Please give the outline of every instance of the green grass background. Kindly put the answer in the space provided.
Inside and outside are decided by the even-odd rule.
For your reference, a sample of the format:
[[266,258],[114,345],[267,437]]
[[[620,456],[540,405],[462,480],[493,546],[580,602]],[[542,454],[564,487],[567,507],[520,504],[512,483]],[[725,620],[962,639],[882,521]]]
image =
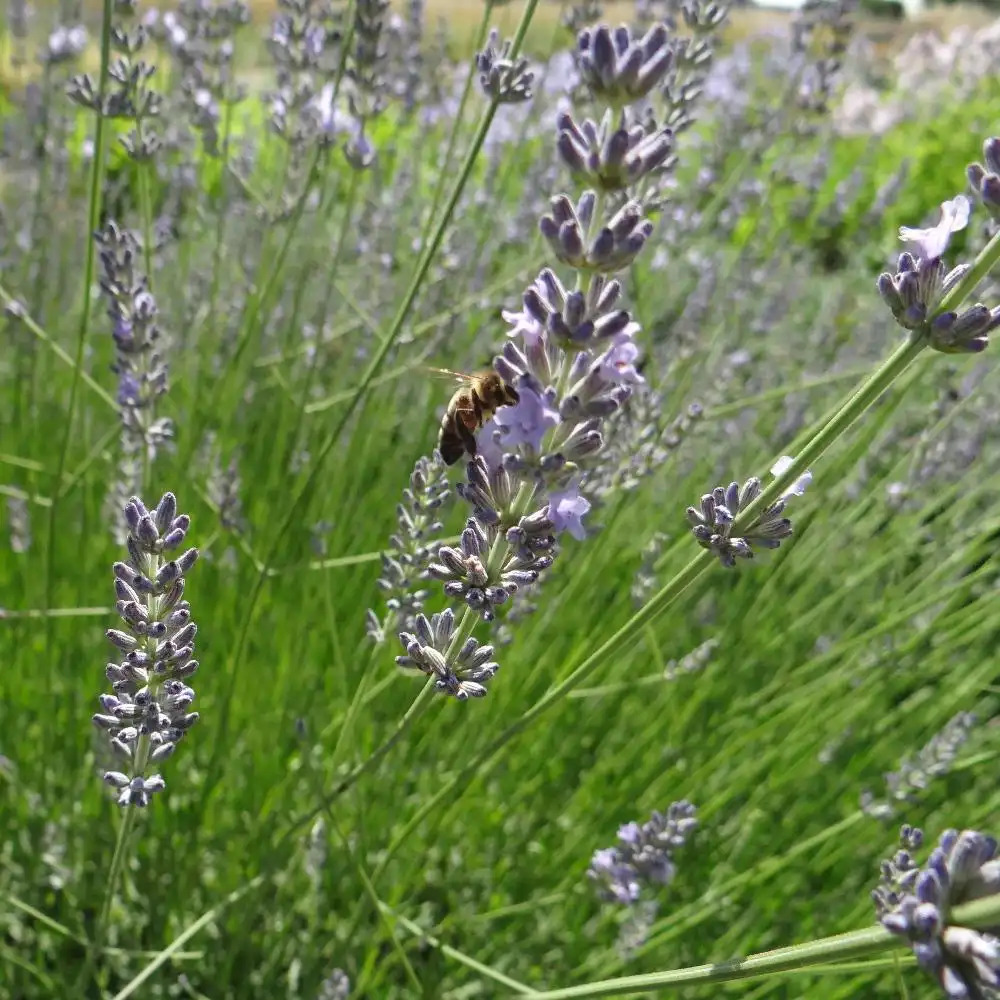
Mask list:
[[[768,269],[767,289],[794,287],[776,320],[759,296],[721,297],[670,374],[670,412],[707,397],[705,422],[643,485],[592,514],[593,538],[566,544],[529,617],[516,625],[487,699],[467,705],[438,700],[383,763],[312,823],[283,836],[341,776],[389,737],[420,687],[396,672],[394,643],[374,648],[364,635],[365,609],[378,606],[379,561],[414,460],[431,449],[444,396],[422,365],[472,366],[505,336],[499,317],[546,259],[532,231],[493,253],[497,220],[519,208],[523,164],[553,151],[535,142],[473,180],[489,196],[464,203],[453,245],[490,244],[485,274],[455,267],[420,298],[403,345],[330,454],[250,607],[262,560],[361,374],[360,353],[379,342],[416,259],[410,236],[438,176],[438,133],[386,120],[376,138],[391,154],[350,199],[351,178],[338,160],[322,172],[322,203],[305,214],[279,264],[290,222],[264,227],[227,200],[230,190],[206,163],[178,246],[163,255],[152,281],[170,343],[171,387],[163,409],[177,422],[177,448],[156,461],[145,501],[174,490],[204,556],[187,581],[202,667],[195,679],[201,721],[163,769],[168,788],[140,820],[114,900],[102,971],[111,997],[189,928],[193,932],[133,996],[311,997],[335,965],[349,971],[357,997],[417,997],[400,956],[404,953],[428,998],[508,996],[496,973],[536,988],[714,961],[871,924],[870,891],[902,817],[936,834],[948,826],[991,828],[998,802],[995,775],[997,456],[988,442],[979,460],[902,512],[889,505],[887,484],[907,478],[920,450],[990,425],[997,372],[989,354],[977,389],[951,409],[937,403],[981,361],[925,356],[816,469],[813,489],[794,505],[795,538],[772,557],[731,572],[713,568],[634,644],[609,654],[589,680],[481,761],[478,757],[634,613],[630,590],[652,534],[669,535],[658,571],[663,582],[695,553],[683,509],[718,482],[760,474],[797,442],[782,426],[790,407],[818,420],[899,338],[873,287],[900,223],[916,224],[953,192],[995,121],[996,89],[919,116],[879,140],[784,137],[759,163],[729,162],[764,183],[767,194],[721,239],[707,223],[661,272],[645,261],[627,282],[637,314],[668,357],[670,324],[693,289],[683,253],[707,254],[730,283],[752,266]],[[64,477],[56,477],[74,373],[51,346],[74,351],[86,215],[83,165],[74,161],[57,205],[39,195],[37,242],[0,280],[26,302],[37,326],[0,325],[0,489],[28,501],[35,540],[25,554],[0,545],[0,754],[0,997],[68,997],[103,899],[120,816],[96,777],[104,757],[92,728],[113,619],[112,562],[120,557],[102,507],[117,458],[117,413],[90,383],[81,382]],[[682,797],[697,803],[700,821],[646,944],[626,962],[616,950],[616,915],[596,902],[584,876],[592,851],[613,842],[618,825]],[[862,815],[858,798],[960,712],[975,709],[983,721],[954,767],[890,823]],[[844,970],[678,990],[682,996],[883,997],[901,992],[897,966],[889,959]],[[338,235],[381,210],[401,163],[416,177],[377,235],[397,260],[391,275],[368,259],[329,266]],[[246,530],[224,530],[195,457],[208,431],[240,465]],[[778,178],[782,154],[833,142],[826,185],[804,219],[791,210],[802,192]],[[103,308],[96,300],[83,368],[106,393],[115,392]],[[861,221],[875,191],[905,154],[913,163],[901,197],[875,226]],[[713,392],[721,358],[749,345],[758,374]],[[251,181],[267,198],[281,187],[280,153],[265,141]],[[703,671],[664,680],[663,668],[710,638],[719,643]],[[860,193],[831,230],[820,220],[851,170],[860,171]],[[302,329],[326,321],[329,336],[309,368]],[[844,264],[824,273],[815,260],[832,240]],[[932,983],[905,972],[911,996],[931,996]],[[258,311],[239,304],[262,289],[275,278]],[[325,556],[313,551],[313,527],[325,523]],[[19,198],[19,179],[6,178],[3,201]],[[689,181],[699,166],[693,152],[680,168]],[[263,128],[249,104],[244,129]]]

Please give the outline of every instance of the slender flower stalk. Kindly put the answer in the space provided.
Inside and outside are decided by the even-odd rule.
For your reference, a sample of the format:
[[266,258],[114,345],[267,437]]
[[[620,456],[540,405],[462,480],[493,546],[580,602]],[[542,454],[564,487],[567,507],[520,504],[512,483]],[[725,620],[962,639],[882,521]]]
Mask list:
[[[82,290],[71,386],[65,413],[65,428],[55,472],[55,482],[61,482],[65,471],[70,449],[80,383],[84,367],[83,361],[88,339],[96,252],[94,242],[88,239],[83,271]],[[88,230],[92,233],[98,230],[103,202],[103,185],[105,166],[106,116],[98,109],[95,116],[93,155],[91,165],[88,212]],[[107,93],[111,56],[111,31],[113,0],[104,0],[102,23],[100,68],[96,87],[97,107],[102,110]],[[54,501],[50,507],[47,536],[48,560],[46,579],[45,608],[51,607],[54,581],[55,538],[58,522],[59,504]]]
[[[645,604],[600,645],[588,652],[560,683],[553,686],[502,733],[470,757],[466,764],[419,808],[390,844],[376,877],[414,830],[419,828],[441,802],[466,785],[472,775],[483,776],[502,759],[500,751],[571,692],[589,679],[610,657],[617,656],[640,642],[646,627],[675,605],[678,599],[701,580],[706,580],[714,556],[707,550],[692,559],[651,596]],[[821,420],[818,429],[790,463],[782,462],[771,483],[734,517],[730,534],[738,536],[804,474],[811,465],[860,418],[909,366],[927,345],[922,338],[908,338],[854,391]],[[960,280],[944,295],[937,310],[957,308],[981,281],[1000,261],[1000,232],[992,238]],[[590,988],[550,991],[542,996],[561,997],[613,995],[633,987],[651,990],[672,981],[669,975],[648,978],[634,977],[614,982],[615,988],[606,992]]]
[[[501,406],[466,445],[471,454],[457,492],[471,510],[458,546],[442,546],[427,567],[430,576],[442,581],[445,599],[459,599],[465,606],[459,618],[449,608],[431,617],[417,616],[417,630],[399,633],[404,652],[396,663],[434,677],[436,689],[463,698],[482,695],[497,669],[492,645],[482,646],[471,636],[478,620],[490,624],[514,594],[536,584],[558,555],[557,536],[566,533],[582,541],[586,536],[584,518],[593,505],[586,492],[600,470],[606,423],[621,409],[643,377],[637,371],[639,326],[622,306],[623,286],[616,274],[631,266],[654,231],[641,203],[627,195],[648,174],[670,167],[671,133],[666,127],[648,130],[629,109],[661,82],[673,59],[664,26],[634,39],[627,28],[600,27],[581,31],[578,42],[580,67],[595,99],[608,107],[600,125],[561,115],[556,150],[574,177],[591,186],[578,195],[556,194],[538,224],[555,260],[572,276],[564,282],[554,267],[545,267],[523,295],[521,310],[503,312],[511,329],[494,369],[513,391],[514,405]],[[528,100],[532,76],[526,64],[494,32],[477,60],[482,89],[494,103]],[[616,208],[609,195],[621,196]]]

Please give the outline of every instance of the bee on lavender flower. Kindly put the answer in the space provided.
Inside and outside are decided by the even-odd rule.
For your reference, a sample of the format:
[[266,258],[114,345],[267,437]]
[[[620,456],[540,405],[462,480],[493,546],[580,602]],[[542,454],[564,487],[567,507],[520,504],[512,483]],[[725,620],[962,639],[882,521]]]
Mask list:
[[446,369],[432,368],[433,372],[456,379],[462,384],[450,399],[440,425],[438,448],[444,462],[449,466],[454,464],[465,454],[475,457],[477,450],[475,434],[498,408],[515,404],[520,400],[517,391],[490,368],[471,375]]

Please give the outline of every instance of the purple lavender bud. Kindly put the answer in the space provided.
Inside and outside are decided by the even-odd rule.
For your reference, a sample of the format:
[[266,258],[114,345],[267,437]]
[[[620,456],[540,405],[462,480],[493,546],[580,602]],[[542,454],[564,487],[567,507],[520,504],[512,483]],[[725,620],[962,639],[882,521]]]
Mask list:
[[485,95],[498,104],[509,103],[518,103],[529,100],[532,95],[531,86],[534,76],[525,57],[512,57],[513,42],[507,39],[501,46],[498,30],[494,29],[490,33],[486,48],[475,56],[476,65],[480,75],[480,83]]
[[983,144],[983,155],[986,164],[974,163],[967,168],[967,176],[973,192],[978,195],[984,206],[994,219],[1000,219],[1000,137],[990,137]]
[[613,106],[620,107],[646,96],[662,81],[673,63],[673,51],[668,45],[669,36],[665,27],[661,24],[654,26],[643,38],[635,38],[625,25],[612,30],[606,25],[585,29],[578,35],[578,63],[582,77],[597,99]]
[[793,533],[790,519],[781,516],[787,502],[796,493],[790,493],[758,514],[753,523],[738,537],[732,533],[737,516],[761,493],[761,481],[754,477],[746,481],[742,488],[734,482],[727,487],[719,487],[702,497],[700,508],[688,507],[686,513],[694,536],[700,545],[709,550],[728,568],[735,566],[737,559],[748,559],[753,557],[755,549],[773,549]]
[[[108,733],[112,750],[135,767],[138,760],[159,761],[171,754],[181,732],[195,721],[186,711],[195,693],[178,679],[194,671],[189,667],[196,630],[186,603],[178,604],[183,590],[183,575],[195,561],[189,556],[178,562],[164,562],[158,529],[177,522],[175,497],[165,493],[152,516],[138,498],[132,498],[124,508],[129,562],[114,564],[116,605],[125,628],[106,633],[115,646],[127,654],[118,664],[107,664],[106,675],[116,693],[99,698],[105,714],[94,716],[94,723]],[[118,800],[121,805],[147,806],[153,794],[165,787],[161,776],[137,774],[114,780],[123,791]],[[143,740],[148,741],[148,754],[135,752]],[[150,566],[155,575],[153,583],[140,568]]]
[[485,682],[492,678],[500,667],[496,662],[491,661],[492,647],[480,647],[475,638],[466,640],[453,664],[449,663],[447,654],[455,624],[454,614],[449,610],[429,618],[418,612],[415,623],[419,637],[403,632],[398,636],[406,654],[396,658],[397,665],[405,669],[414,669],[435,678],[435,687],[438,692],[452,695],[459,700],[484,696],[487,692]]
[[1000,306],[991,310],[983,304],[975,304],[961,313],[948,312],[937,315],[928,328],[928,343],[934,349],[944,353],[978,353],[988,346],[989,334],[1000,322]]

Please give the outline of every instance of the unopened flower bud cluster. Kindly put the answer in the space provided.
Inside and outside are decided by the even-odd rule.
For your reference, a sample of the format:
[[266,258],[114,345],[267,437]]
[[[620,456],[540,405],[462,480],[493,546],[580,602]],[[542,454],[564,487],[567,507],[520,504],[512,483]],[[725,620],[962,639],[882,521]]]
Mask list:
[[100,697],[101,711],[92,718],[96,726],[105,733],[122,768],[106,771],[103,780],[118,791],[118,804],[144,807],[166,784],[155,768],[173,754],[180,740],[198,720],[198,714],[189,710],[196,694],[188,683],[199,666],[194,657],[194,641],[197,630],[187,601],[183,599],[186,575],[198,559],[198,550],[183,547],[191,518],[178,512],[175,497],[167,492],[152,512],[135,496],[125,506],[127,561],[114,563],[116,606],[123,628],[108,630],[107,637],[123,659],[107,665],[106,674],[113,691]]
[[901,849],[890,859],[883,862],[880,884],[872,893],[878,921],[888,931],[907,940],[919,966],[937,982],[942,993],[951,1000],[994,996],[1000,987],[1000,941],[995,934],[957,925],[951,922],[950,913],[957,905],[1000,893],[1000,865],[995,838],[973,830],[945,830],[923,866],[918,866],[913,856],[924,840],[921,831],[904,825],[901,832]]
[[67,93],[74,102],[107,118],[130,120],[135,124],[120,141],[131,159],[145,162],[154,156],[160,145],[160,138],[151,128],[150,121],[161,114],[161,97],[150,82],[157,68],[140,57],[148,37],[147,27],[136,19],[136,5],[128,0],[116,0],[110,36],[111,49],[115,54],[108,68],[109,86],[102,98],[98,84],[90,74],[77,75],[70,82]]

